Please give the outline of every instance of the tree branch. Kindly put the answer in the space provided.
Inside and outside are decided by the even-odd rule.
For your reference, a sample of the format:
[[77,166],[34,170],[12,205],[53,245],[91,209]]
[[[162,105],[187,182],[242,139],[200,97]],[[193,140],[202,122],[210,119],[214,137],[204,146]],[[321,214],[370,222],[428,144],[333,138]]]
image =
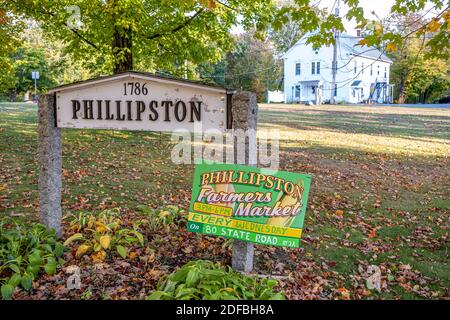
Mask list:
[[147,39],[152,40],[168,34],[174,33],[182,29],[187,26],[194,20],[203,12],[204,12],[204,8],[201,8],[192,16],[187,19],[182,23],[174,28],[170,30],[163,32],[156,33],[147,37],[149,38]]
[[432,19],[420,27],[410,32],[401,38],[405,39],[419,31],[426,28],[433,20],[433,19],[437,19],[441,17],[450,7],[450,6],[448,6],[437,15]]
[[[63,26],[64,25],[78,37],[86,43],[92,47],[97,50],[99,50],[99,47],[91,41],[84,36],[78,32],[78,30],[69,27],[69,25],[65,22],[63,22]],[[43,13],[51,16],[53,17],[57,14],[44,10],[46,9],[44,9],[39,10]]]

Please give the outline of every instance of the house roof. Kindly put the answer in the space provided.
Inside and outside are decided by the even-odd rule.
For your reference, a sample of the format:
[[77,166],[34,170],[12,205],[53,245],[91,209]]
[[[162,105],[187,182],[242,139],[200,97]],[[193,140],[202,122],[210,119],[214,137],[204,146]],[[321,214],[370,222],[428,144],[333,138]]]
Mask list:
[[362,38],[343,34],[339,38],[339,45],[344,49],[351,54],[355,56],[360,56],[370,58],[376,60],[380,60],[385,62],[392,63],[392,60],[389,58],[381,51],[377,48],[373,47],[362,46],[358,43]]
[[234,90],[216,85],[206,83],[199,81],[189,80],[183,79],[162,75],[145,72],[131,71],[127,71],[125,72],[112,75],[99,77],[87,80],[80,81],[55,87],[51,88],[47,93],[54,93],[92,85],[126,78],[130,77],[145,80],[152,80],[158,82],[169,83],[173,83],[190,87],[201,87],[202,89],[219,92],[230,92],[234,91]]
[[[389,63],[393,63],[391,59],[378,49],[374,47],[361,46],[358,42],[362,39],[359,37],[353,36],[346,34],[341,34],[338,43],[340,48],[342,52],[346,52],[352,55],[357,56],[365,57],[371,59],[383,61]],[[306,45],[306,39],[312,34],[308,34],[303,37],[293,46],[289,50],[284,53],[284,58],[297,46],[302,45]]]

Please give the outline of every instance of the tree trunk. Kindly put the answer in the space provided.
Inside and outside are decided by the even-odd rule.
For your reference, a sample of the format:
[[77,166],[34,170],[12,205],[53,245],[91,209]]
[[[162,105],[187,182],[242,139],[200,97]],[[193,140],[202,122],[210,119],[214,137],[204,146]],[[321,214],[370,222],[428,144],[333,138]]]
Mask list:
[[398,86],[398,98],[397,103],[399,104],[403,104],[405,100],[404,86],[403,85],[402,81],[399,81]]
[[17,93],[16,89],[9,89],[9,100],[12,102],[16,102],[17,97]]
[[405,92],[405,83],[408,72],[403,72],[401,76],[398,81],[397,85],[398,89],[398,99],[397,103],[400,104],[406,103],[405,102],[406,97]]
[[131,70],[133,69],[132,42],[132,30],[129,28],[121,30],[115,27],[114,35],[114,39],[112,43],[112,50],[114,58],[114,74],[115,74]]

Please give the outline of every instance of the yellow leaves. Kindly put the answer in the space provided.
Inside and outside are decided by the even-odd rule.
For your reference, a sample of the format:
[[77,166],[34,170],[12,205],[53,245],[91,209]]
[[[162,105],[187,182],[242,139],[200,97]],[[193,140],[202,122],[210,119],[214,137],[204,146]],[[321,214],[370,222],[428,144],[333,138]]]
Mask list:
[[339,291],[341,295],[344,300],[349,300],[350,298],[350,291],[343,287],[339,288],[338,287],[338,291]]
[[430,32],[437,32],[439,29],[441,25],[437,19],[433,19],[428,23],[427,30]]
[[368,237],[371,238],[376,238],[377,236],[376,228],[374,228],[369,232]]
[[130,252],[129,255],[130,259],[134,259],[138,257],[139,254],[137,252],[133,251],[134,252]]
[[79,246],[76,252],[76,257],[78,257],[82,256],[87,253],[90,250],[91,246],[89,245],[83,244]]
[[161,217],[165,217],[169,215],[170,213],[167,211],[161,211],[160,214]]
[[104,235],[99,238],[99,240],[100,244],[103,249],[108,249],[111,241],[111,237],[108,235]]
[[391,42],[387,44],[386,47],[386,51],[388,52],[392,52],[396,51],[397,47],[397,45],[393,42]]
[[209,0],[208,3],[208,9],[209,9],[211,10],[216,8],[216,2],[213,0]]
[[444,23],[446,22],[447,24],[447,30],[450,30],[450,10],[446,10],[448,11],[445,11],[443,15]]
[[68,238],[66,240],[63,245],[66,246],[67,246],[71,243],[75,241],[79,240],[83,238],[83,235],[80,233],[76,233],[74,234]]
[[103,233],[108,231],[108,230],[107,226],[103,223],[99,221],[96,221],[95,223],[96,227],[96,231],[100,233]]
[[374,27],[374,31],[375,35],[381,35],[383,32],[383,27],[380,23],[376,23]]
[[0,184],[0,192],[2,192],[6,190],[7,188],[7,184]]
[[135,252],[128,253],[128,249],[124,246],[126,245],[131,247],[135,245],[143,246],[144,242],[144,236],[138,231],[140,224],[135,222],[132,229],[122,227],[123,221],[119,218],[120,210],[106,210],[98,214],[79,214],[71,223],[71,229],[78,229],[80,232],[73,235],[66,240],[65,245],[68,245],[77,240],[83,239],[82,245],[76,248],[75,256],[79,257],[89,253],[93,261],[101,262],[106,258],[109,251],[114,249],[112,253],[124,258],[129,257],[132,259],[139,258],[139,253]]
[[163,272],[157,269],[152,268],[151,270],[147,272],[147,276],[151,279],[158,280],[163,273]]
[[443,13],[443,18],[447,21],[449,21],[450,19],[450,10],[448,10]]
[[335,214],[339,216],[343,216],[344,212],[343,210],[337,210],[336,209]]
[[212,10],[216,8],[216,4],[217,5],[215,0],[202,0],[200,1],[202,5],[202,6],[206,7],[210,10]]
[[100,263],[104,261],[106,257],[106,252],[104,250],[100,250],[102,251],[94,252],[91,256],[91,258],[94,263]]
[[368,43],[367,39],[362,39],[358,41],[358,44],[362,46],[364,46],[368,44]]
[[224,291],[232,294],[235,293],[235,289],[234,289],[230,287],[226,287],[228,288],[224,288],[219,291]]

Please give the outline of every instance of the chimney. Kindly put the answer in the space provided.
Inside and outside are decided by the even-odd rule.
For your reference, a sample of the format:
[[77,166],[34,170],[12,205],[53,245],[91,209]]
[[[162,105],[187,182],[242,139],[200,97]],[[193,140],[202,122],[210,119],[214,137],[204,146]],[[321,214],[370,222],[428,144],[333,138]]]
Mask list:
[[356,35],[357,37],[361,37],[361,29],[356,29]]

